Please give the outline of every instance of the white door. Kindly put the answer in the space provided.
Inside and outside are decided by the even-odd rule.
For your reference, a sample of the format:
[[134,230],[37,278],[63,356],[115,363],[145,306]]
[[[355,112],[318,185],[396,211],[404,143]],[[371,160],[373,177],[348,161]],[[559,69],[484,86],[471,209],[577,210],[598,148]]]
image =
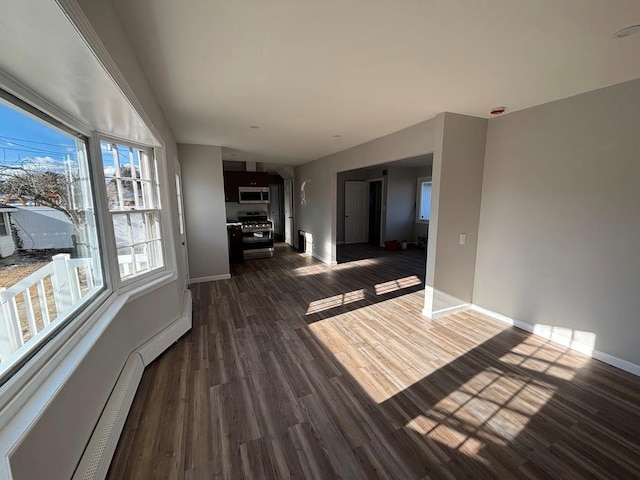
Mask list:
[[366,243],[368,240],[368,227],[369,221],[368,214],[369,192],[369,184],[365,181],[345,181],[345,243]]
[[274,233],[278,235],[282,235],[282,231],[281,208],[282,208],[281,201],[281,185],[275,184],[269,186],[270,193],[269,194],[270,201],[269,206],[269,218],[273,223],[273,227]]
[[[179,237],[182,248],[182,260],[184,263],[184,269],[186,277],[186,285],[188,288],[190,281],[188,256],[185,224],[184,215],[183,200],[181,176],[181,171],[179,162],[174,158],[175,166],[175,181],[177,201],[178,215]],[[180,255],[177,255],[177,261],[180,262]]]
[[294,219],[293,196],[293,179],[284,179],[284,220],[285,242],[294,247],[293,239],[294,241]]

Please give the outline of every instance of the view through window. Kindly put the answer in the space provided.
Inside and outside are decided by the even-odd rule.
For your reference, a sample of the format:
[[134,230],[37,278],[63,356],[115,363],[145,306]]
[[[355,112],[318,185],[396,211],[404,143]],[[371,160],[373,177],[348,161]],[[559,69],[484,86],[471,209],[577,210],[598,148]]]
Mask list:
[[104,286],[88,160],[86,139],[55,127],[50,123],[0,99],[0,376],[40,346],[44,340],[63,325]]
[[417,210],[418,216],[417,221],[422,222],[429,221],[430,217],[431,196],[432,184],[431,180],[418,179],[418,185],[417,192],[418,196],[417,203],[419,207]]
[[102,140],[101,147],[108,205],[113,224],[116,243],[120,277],[123,281],[163,266],[160,220],[159,187],[157,180],[157,169],[152,149],[144,147],[127,146]]

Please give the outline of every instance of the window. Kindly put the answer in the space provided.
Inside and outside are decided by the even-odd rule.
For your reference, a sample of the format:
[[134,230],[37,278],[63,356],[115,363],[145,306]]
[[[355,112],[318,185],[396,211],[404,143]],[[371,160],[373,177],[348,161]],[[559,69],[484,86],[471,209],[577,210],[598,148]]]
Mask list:
[[416,222],[428,222],[430,218],[431,198],[432,185],[431,178],[427,177],[420,177],[417,181],[417,197],[416,202],[417,206],[416,213]]
[[120,279],[127,280],[163,267],[163,261],[160,219],[159,189],[156,163],[151,148],[101,141],[101,148],[109,213],[113,224],[118,260]]
[[8,226],[8,223],[7,218],[5,213],[0,213],[0,236],[5,236],[9,235],[10,230]]
[[66,325],[104,288],[102,262],[98,240],[94,200],[92,190],[86,138],[0,90],[0,208],[6,211],[0,213],[0,360],[0,383],[36,352],[48,339]]

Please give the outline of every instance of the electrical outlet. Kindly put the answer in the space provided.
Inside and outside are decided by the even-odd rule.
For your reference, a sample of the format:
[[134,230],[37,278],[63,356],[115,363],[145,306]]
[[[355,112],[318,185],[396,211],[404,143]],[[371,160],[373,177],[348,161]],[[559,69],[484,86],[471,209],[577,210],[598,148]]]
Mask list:
[[466,233],[462,233],[460,234],[459,243],[461,245],[465,245],[466,243]]

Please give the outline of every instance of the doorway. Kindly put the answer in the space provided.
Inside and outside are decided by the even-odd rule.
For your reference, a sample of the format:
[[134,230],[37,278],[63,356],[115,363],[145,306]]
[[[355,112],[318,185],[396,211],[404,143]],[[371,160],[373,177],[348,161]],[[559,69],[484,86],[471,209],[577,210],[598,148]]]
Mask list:
[[383,183],[381,179],[377,179],[369,181],[369,227],[368,244],[381,247],[382,243],[381,235],[382,231],[382,199]]
[[293,196],[294,192],[293,187],[293,179],[284,179],[284,230],[285,242],[290,245],[295,247],[294,243],[294,211]]

